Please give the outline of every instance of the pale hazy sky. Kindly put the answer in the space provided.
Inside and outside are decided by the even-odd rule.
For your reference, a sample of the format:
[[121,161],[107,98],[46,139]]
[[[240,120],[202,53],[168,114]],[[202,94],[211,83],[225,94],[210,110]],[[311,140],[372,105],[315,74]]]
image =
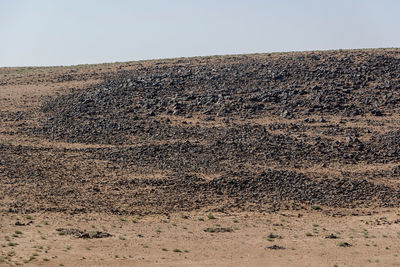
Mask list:
[[66,65],[88,63],[95,63],[149,59],[224,54],[259,53],[264,52],[358,48],[400,47],[400,1],[390,0],[330,0],[278,0],[274,1],[248,0],[169,0],[145,0],[139,1],[113,0],[0,0],[0,66]]

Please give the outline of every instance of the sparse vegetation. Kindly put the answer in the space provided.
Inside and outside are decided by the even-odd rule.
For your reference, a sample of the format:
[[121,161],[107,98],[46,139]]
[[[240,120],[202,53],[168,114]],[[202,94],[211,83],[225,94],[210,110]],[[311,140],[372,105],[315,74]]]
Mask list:
[[217,218],[212,214],[211,213],[207,215],[208,219],[213,220]]

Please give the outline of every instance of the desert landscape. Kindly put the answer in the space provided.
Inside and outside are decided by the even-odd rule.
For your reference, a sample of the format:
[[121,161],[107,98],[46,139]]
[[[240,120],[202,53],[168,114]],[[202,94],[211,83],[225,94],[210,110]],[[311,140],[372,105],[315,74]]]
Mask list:
[[0,266],[26,265],[33,266],[400,266],[400,49],[364,49],[215,56],[56,67],[20,67],[0,68]]

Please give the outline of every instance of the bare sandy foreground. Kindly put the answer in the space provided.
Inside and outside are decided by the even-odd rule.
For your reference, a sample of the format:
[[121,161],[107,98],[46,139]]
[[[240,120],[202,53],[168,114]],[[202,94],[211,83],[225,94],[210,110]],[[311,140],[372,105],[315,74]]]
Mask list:
[[[327,215],[322,211],[281,212],[273,214],[248,213],[226,214],[194,212],[168,215],[151,215],[142,217],[95,214],[82,214],[76,215],[39,213],[26,215],[5,213],[0,216],[1,243],[0,266],[11,266],[25,264],[32,266],[259,266],[400,266],[400,209],[386,209],[373,212],[371,215],[350,215],[342,216],[340,211]],[[105,237],[106,233],[112,236]]]

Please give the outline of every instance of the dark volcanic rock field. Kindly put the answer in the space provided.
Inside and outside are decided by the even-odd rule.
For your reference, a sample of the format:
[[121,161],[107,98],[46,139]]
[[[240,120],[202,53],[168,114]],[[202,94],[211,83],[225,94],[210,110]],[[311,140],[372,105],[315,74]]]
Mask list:
[[0,119],[20,121],[24,116],[28,118],[18,125],[14,134],[41,140],[53,145],[47,147],[1,143],[0,171],[3,199],[11,211],[101,211],[119,213],[161,213],[184,210],[203,209],[224,211],[239,210],[273,211],[281,209],[297,209],[311,206],[355,208],[359,207],[398,206],[400,199],[400,50],[357,50],[233,56],[157,61],[128,70],[120,70],[106,76],[103,82],[86,87],[78,87],[56,96],[43,97],[40,109],[16,114],[3,114]]

